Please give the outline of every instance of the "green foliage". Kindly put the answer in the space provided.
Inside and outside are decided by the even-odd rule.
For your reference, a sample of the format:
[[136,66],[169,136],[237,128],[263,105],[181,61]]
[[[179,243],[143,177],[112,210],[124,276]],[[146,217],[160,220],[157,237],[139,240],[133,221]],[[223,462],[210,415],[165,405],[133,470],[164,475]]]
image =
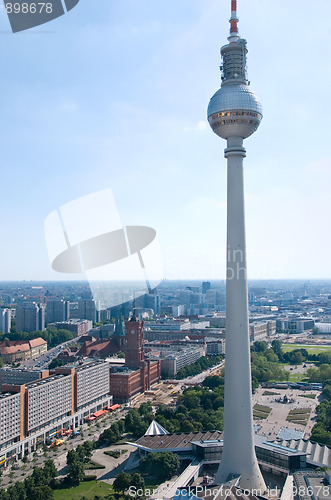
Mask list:
[[257,352],[265,352],[268,350],[268,346],[267,342],[263,341],[256,341],[253,343],[252,350],[252,351]]
[[329,379],[331,379],[331,365],[327,364],[322,364],[317,368],[308,368],[307,373],[308,379],[309,377],[309,382],[313,382],[322,383]]
[[131,475],[131,480],[130,478],[131,484],[131,485],[135,487],[136,490],[141,489],[143,490],[145,487],[145,482],[143,477],[138,473],[135,473]]
[[140,415],[144,417],[151,417],[152,420],[153,418],[153,409],[152,405],[150,401],[146,402],[144,402],[140,405],[139,410],[138,409]]
[[73,464],[76,462],[80,462],[87,463],[89,462],[92,455],[95,444],[93,441],[84,441],[82,444],[77,446],[76,450],[72,449],[67,452],[67,465],[71,466]]
[[30,498],[34,500],[54,500],[54,495],[53,491],[50,487],[46,485],[46,486],[33,487]]
[[97,444],[98,446],[107,444],[109,445],[114,444],[120,440],[124,431],[125,427],[124,420],[122,419],[115,422],[100,435]]
[[92,481],[96,480],[97,476],[95,475],[85,475],[83,481],[84,479],[84,482],[88,481]]
[[178,471],[180,464],[179,460],[178,455],[172,452],[165,452],[159,453],[149,453],[147,457],[141,460],[140,464],[143,471],[153,475],[162,481],[170,479]]
[[142,436],[146,431],[150,422],[148,419],[148,421],[144,418],[142,418],[142,416],[137,409],[133,408],[126,414],[125,419],[125,427],[126,431],[138,436]]
[[[170,432],[186,432],[204,430],[222,430],[223,426],[224,385],[224,379],[220,377],[221,381],[220,385],[212,390],[207,387],[193,386],[184,390],[183,394],[178,396],[178,405],[176,411],[164,405],[160,405],[156,413],[155,418],[160,425]],[[206,384],[213,383],[210,379]]]
[[84,470],[97,469],[104,469],[105,467],[105,466],[93,461],[89,461],[89,462],[85,464],[84,468],[86,469]]
[[57,474],[57,470],[52,460],[47,460],[43,468],[35,467],[31,476],[28,477],[22,482],[17,481],[4,492],[4,490],[0,490],[0,500],[28,500],[32,499],[43,500],[53,500],[53,492],[51,487]]
[[198,374],[207,369],[219,363],[222,359],[220,356],[210,357],[203,356],[195,362],[180,369],[177,373],[176,379],[180,380],[189,376],[193,376]]
[[116,492],[125,492],[131,485],[131,474],[126,473],[122,470],[116,477],[113,484],[113,487]]
[[301,364],[308,359],[309,355],[306,349],[293,349],[295,350],[289,351],[284,353],[283,357],[283,361],[286,363],[293,364],[297,364],[295,365]]
[[282,348],[282,342],[278,340],[273,340],[271,344],[272,348],[272,349],[279,359],[280,360],[281,360],[283,355]]
[[51,370],[64,365],[67,363],[67,360],[59,360],[58,358],[54,358],[48,366],[48,369]]
[[322,352],[317,355],[318,361],[319,363],[324,364],[331,364],[331,352],[329,351],[325,351],[327,352]]
[[112,450],[106,450],[108,451],[104,451],[104,455],[105,454],[113,458],[118,459],[120,456],[120,452]]
[[214,376],[210,376],[206,377],[202,384],[203,387],[208,387],[209,389],[213,389],[220,386],[224,385],[224,378],[217,375],[212,375]]
[[313,428],[311,436],[311,440],[331,446],[331,401],[324,399],[316,409],[317,415],[317,422]]
[[84,470],[84,463],[76,460],[70,464],[69,467],[69,472],[68,476],[72,482],[77,483],[78,483],[84,480],[85,475]]
[[251,352],[251,366],[252,380],[254,381],[253,388],[256,383],[278,380],[287,380],[289,375],[288,372],[283,369],[282,368],[276,360],[272,360],[275,355],[273,350],[269,349],[268,351],[262,352]]
[[[33,339],[39,337],[43,338],[47,343],[49,348],[51,348],[72,339],[76,337],[76,333],[63,329],[58,329],[53,326],[49,326],[46,330],[42,331],[34,331],[29,333],[25,332],[15,332],[10,334],[9,340],[21,340],[28,341]],[[6,335],[0,333],[0,342],[6,339]]]

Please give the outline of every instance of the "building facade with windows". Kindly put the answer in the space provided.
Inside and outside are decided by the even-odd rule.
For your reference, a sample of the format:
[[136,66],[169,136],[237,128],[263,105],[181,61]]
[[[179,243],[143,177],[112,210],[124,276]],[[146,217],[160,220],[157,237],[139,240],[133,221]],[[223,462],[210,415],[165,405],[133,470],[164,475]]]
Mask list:
[[81,425],[86,417],[93,413],[111,405],[113,400],[109,392],[109,368],[107,362],[95,361],[97,362],[56,368],[48,377],[18,385],[10,384],[2,384],[3,393],[0,397],[0,463],[5,464],[16,459],[21,458],[35,450],[38,444],[44,443],[61,429],[66,428],[75,429]]

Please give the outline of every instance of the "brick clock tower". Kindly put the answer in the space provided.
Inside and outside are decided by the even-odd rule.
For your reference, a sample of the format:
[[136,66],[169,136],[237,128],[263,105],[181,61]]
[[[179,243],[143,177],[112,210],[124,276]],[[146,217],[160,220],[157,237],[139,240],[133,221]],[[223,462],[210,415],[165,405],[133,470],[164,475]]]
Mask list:
[[129,401],[140,393],[150,389],[151,386],[159,382],[161,378],[161,360],[152,361],[145,358],[143,347],[143,321],[138,320],[134,310],[131,319],[125,322],[125,327],[126,333],[124,338],[125,366],[131,370],[124,371],[111,372],[110,377],[110,391],[114,397],[114,401],[122,403],[123,402]]
[[137,320],[134,311],[130,320],[125,322],[126,330],[126,336],[125,359],[125,366],[126,366],[132,369],[138,369],[144,367],[144,353],[142,344],[143,340],[143,326],[144,322]]

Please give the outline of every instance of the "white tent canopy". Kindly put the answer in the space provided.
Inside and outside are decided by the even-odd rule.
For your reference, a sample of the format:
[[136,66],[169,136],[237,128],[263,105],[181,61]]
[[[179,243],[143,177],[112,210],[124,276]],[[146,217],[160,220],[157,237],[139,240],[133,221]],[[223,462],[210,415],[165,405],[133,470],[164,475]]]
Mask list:
[[145,434],[145,436],[163,435],[168,434],[170,433],[159,424],[154,420],[153,420],[147,430]]

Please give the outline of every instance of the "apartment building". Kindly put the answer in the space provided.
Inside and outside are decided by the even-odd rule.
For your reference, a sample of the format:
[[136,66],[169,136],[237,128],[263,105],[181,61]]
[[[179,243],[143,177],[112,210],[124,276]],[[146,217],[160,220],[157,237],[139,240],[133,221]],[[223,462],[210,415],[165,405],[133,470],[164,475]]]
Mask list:
[[36,449],[37,445],[44,442],[64,427],[75,429],[83,423],[86,416],[112,404],[112,397],[109,393],[109,368],[107,363],[97,361],[83,365],[68,366],[57,368],[49,376],[20,385],[8,384],[2,384],[3,393],[0,397],[0,464],[20,458]]
[[16,393],[6,392],[0,395],[0,450],[4,444],[12,444],[17,440],[23,438],[23,418],[22,409],[24,398],[23,390],[21,390]]
[[74,413],[72,383],[72,374],[69,375],[59,374],[30,383],[25,386],[25,426],[27,435],[39,430],[49,425],[54,424],[66,417]]
[[[161,349],[161,353],[156,356],[151,356],[151,359],[161,359],[161,373],[165,373],[170,377],[175,377],[178,371],[185,366],[193,363],[201,357],[205,355],[205,346],[187,347],[180,347],[174,346],[171,348]],[[160,347],[158,345],[158,350]]]
[[281,318],[276,320],[277,330],[282,332],[295,334],[302,333],[305,331],[313,328],[316,322],[311,318],[286,317],[287,318]]
[[95,362],[80,366],[75,369],[75,391],[76,399],[75,404],[77,411],[80,411],[90,404],[93,400],[96,402],[104,397],[105,391],[105,387],[108,387],[108,393],[109,391],[109,367],[108,363]]
[[28,383],[39,379],[49,377],[49,370],[38,370],[18,369],[13,369],[9,367],[5,367],[0,369],[0,391],[3,384],[18,385],[23,385]]
[[264,322],[254,322],[249,324],[250,340],[253,341],[261,340],[268,336],[273,336],[276,332],[276,321],[272,320]]

